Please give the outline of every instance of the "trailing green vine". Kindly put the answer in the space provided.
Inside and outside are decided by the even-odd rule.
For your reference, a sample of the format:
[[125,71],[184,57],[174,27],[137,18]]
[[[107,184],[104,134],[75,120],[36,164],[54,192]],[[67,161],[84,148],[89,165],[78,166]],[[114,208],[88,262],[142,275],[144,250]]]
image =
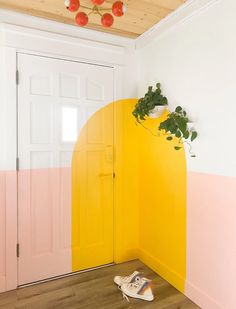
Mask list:
[[177,107],[176,107],[175,111],[168,114],[167,119],[160,123],[158,129],[168,135],[166,138],[167,141],[172,141],[174,137],[178,138],[179,140],[179,145],[174,147],[175,150],[180,150],[182,147],[183,143],[184,143],[188,144],[189,148],[190,155],[195,158],[195,156],[192,152],[192,147],[190,143],[191,142],[192,142],[197,138],[198,134],[194,129],[189,129],[188,125],[189,121],[186,111],[180,106],[179,106]]

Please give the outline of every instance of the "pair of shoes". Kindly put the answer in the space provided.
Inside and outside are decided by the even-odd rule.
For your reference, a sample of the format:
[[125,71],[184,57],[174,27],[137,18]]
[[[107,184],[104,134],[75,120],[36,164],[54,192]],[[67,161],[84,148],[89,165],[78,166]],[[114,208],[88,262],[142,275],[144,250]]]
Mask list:
[[154,298],[151,288],[151,281],[143,277],[142,276],[140,272],[136,271],[129,276],[124,277],[120,276],[115,276],[114,281],[120,288],[123,293],[123,295],[128,301],[127,296],[134,298],[136,298],[148,301],[152,301]]

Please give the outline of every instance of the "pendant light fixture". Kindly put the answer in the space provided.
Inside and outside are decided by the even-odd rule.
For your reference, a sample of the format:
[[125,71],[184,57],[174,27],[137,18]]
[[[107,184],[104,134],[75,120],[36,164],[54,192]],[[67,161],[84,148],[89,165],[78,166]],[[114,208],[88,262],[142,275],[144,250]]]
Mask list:
[[122,1],[118,1],[114,2],[111,8],[102,8],[101,6],[104,4],[105,0],[91,0],[91,7],[86,6],[82,5],[80,0],[65,0],[65,5],[67,9],[71,12],[76,12],[81,9],[84,9],[89,10],[89,13],[84,13],[86,12],[81,11],[76,14],[75,19],[76,23],[80,26],[85,26],[88,24],[89,20],[89,15],[93,14],[97,14],[101,16],[101,24],[105,27],[110,27],[114,24],[114,19],[113,14],[115,17],[119,17],[123,16],[126,10],[126,7]]

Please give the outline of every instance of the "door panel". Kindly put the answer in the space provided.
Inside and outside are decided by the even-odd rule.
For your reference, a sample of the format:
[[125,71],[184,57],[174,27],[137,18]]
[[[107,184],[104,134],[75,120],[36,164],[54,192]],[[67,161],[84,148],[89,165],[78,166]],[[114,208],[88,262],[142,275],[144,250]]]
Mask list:
[[[18,88],[18,151],[20,166],[18,177],[18,226],[20,250],[19,263],[19,284],[23,284],[67,273],[72,271],[72,210],[72,157],[82,129],[90,116],[107,103],[113,100],[113,68],[103,67],[49,58],[18,54],[18,66],[20,77],[20,82]],[[101,235],[104,228],[104,221],[101,210],[103,202],[100,196],[101,182],[94,179],[95,175],[102,172],[103,158],[105,149],[104,145],[102,124],[98,122],[96,128],[90,127],[93,143],[99,143],[99,149],[91,149],[87,165],[83,160],[83,169],[78,170],[78,175],[91,175],[87,178],[94,183],[88,186],[89,190],[87,199],[84,206],[88,220],[94,225],[95,239],[86,238],[86,242],[94,244]],[[113,197],[109,195],[109,207],[113,212]],[[85,234],[86,230],[80,227],[77,232]],[[113,221],[110,227],[110,233],[113,234]],[[109,144],[113,145],[113,140],[109,140]],[[84,239],[84,235],[78,235]],[[114,166],[111,161],[110,166]],[[109,248],[110,253],[113,248]],[[100,122],[104,121],[101,117]],[[112,182],[108,185],[113,186]]]

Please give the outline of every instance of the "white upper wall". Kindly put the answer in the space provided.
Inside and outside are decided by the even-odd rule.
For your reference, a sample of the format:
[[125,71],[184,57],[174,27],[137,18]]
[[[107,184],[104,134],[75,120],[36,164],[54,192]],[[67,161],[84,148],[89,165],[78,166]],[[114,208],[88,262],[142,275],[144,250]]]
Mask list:
[[[194,122],[196,129],[199,133],[199,138],[193,144],[197,158],[188,160],[188,170],[213,174],[236,176],[236,144],[235,140],[236,124],[236,17],[236,0],[222,0],[216,1],[202,9],[186,20],[177,24],[169,30],[154,37],[151,42],[137,50],[137,59],[139,66],[139,96],[143,95],[148,85],[161,82],[164,94],[168,97],[171,108],[180,105],[184,107]],[[139,46],[144,45],[139,42]]]

